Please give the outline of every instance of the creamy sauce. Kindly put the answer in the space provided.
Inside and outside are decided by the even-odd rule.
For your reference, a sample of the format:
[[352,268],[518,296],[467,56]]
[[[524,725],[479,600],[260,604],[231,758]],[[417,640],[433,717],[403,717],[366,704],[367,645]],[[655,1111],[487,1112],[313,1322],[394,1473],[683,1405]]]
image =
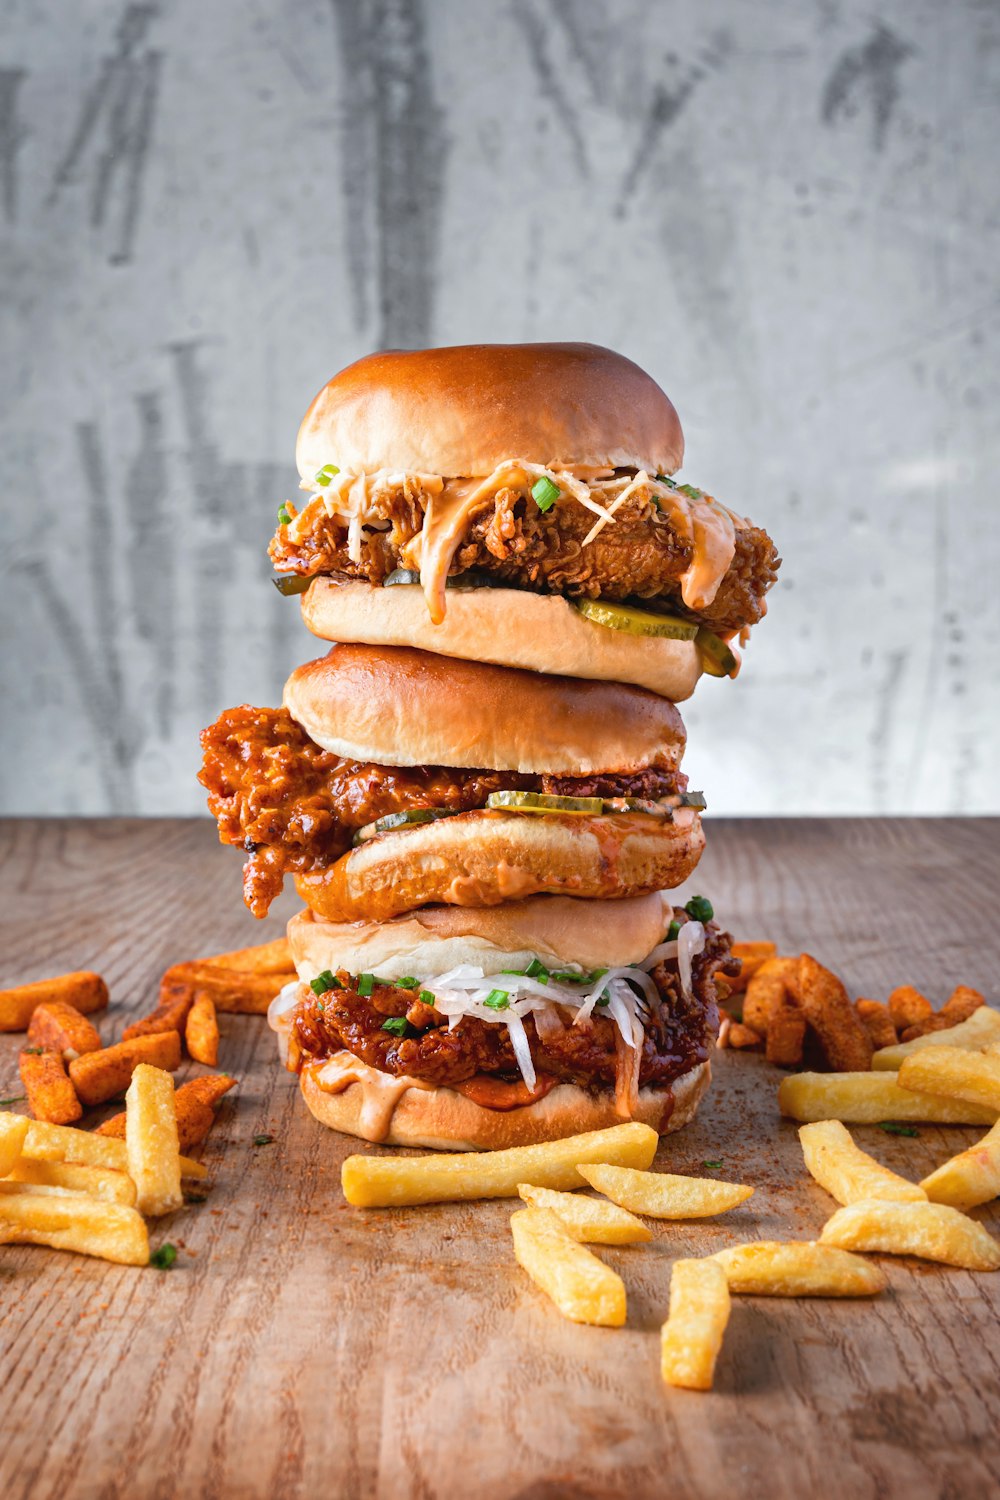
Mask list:
[[434,1087],[427,1082],[404,1076],[396,1077],[369,1067],[349,1052],[343,1050],[324,1061],[307,1065],[307,1071],[313,1082],[324,1092],[336,1095],[355,1085],[361,1088],[362,1092],[359,1126],[364,1137],[377,1142],[385,1141],[389,1135],[394,1114],[400,1098],[411,1089],[429,1091]]

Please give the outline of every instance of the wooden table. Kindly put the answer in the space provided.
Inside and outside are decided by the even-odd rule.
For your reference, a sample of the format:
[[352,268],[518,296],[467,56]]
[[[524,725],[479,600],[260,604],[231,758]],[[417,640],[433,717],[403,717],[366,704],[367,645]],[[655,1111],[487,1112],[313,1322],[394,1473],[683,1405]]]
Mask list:
[[[629,1288],[626,1330],[580,1328],[563,1320],[512,1261],[505,1202],[366,1213],[343,1204],[338,1165],[355,1144],[322,1129],[308,1116],[260,1018],[224,1017],[221,1065],[242,1080],[204,1152],[215,1184],[208,1201],[155,1226],[153,1238],[181,1248],[173,1271],[134,1270],[32,1247],[0,1249],[0,1494],[7,1500],[317,1496],[510,1497],[868,1497],[985,1496],[1000,1487],[1000,1279],[911,1262],[887,1262],[892,1290],[875,1302],[737,1300],[712,1395],[666,1390],[659,1380],[657,1331],[665,1314],[671,1260],[749,1237],[812,1237],[833,1208],[804,1174],[794,1127],[776,1116],[776,1073],[759,1057],[724,1052],[697,1124],[663,1144],[658,1163],[697,1173],[707,1158],[758,1187],[751,1205],[713,1223],[659,1226],[652,1245],[605,1252]],[[958,979],[997,994],[1000,824],[993,820],[713,822],[697,882],[738,935],[773,937],[790,952],[807,948],[840,972],[854,992],[884,997],[892,984],[912,980],[940,1001]],[[1,824],[3,977],[8,982],[87,965],[103,971],[113,992],[104,1030],[117,1035],[125,1012],[147,1009],[167,963],[277,933],[278,917],[256,927],[240,906],[238,858],[218,847],[207,822],[57,822]],[[893,1168],[917,1177],[976,1133],[924,1127],[916,1140],[863,1128],[860,1141]],[[16,1037],[0,1038],[0,1094],[16,1093]],[[273,1133],[274,1145],[253,1147],[256,1133]]]

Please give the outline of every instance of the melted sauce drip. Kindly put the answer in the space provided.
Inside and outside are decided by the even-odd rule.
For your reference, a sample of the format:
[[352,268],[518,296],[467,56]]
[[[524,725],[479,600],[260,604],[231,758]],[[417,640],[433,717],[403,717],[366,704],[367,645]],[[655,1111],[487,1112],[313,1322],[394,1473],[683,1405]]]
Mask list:
[[342,1051],[321,1062],[307,1065],[309,1076],[322,1091],[336,1095],[357,1084],[362,1091],[359,1126],[365,1138],[378,1142],[385,1141],[390,1133],[392,1121],[399,1100],[410,1088],[428,1092],[434,1087],[426,1082],[405,1076],[397,1077],[381,1072],[366,1065],[349,1052]]

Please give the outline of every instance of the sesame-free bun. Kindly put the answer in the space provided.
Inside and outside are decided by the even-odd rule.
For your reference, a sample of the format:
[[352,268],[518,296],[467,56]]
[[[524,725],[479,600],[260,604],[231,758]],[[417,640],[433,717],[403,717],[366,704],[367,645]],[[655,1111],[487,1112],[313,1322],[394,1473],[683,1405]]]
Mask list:
[[584,970],[640,964],[662,940],[673,914],[669,894],[660,891],[644,896],[601,902],[544,895],[488,908],[432,906],[383,922],[330,922],[305,909],[291,918],[287,931],[293,962],[302,982],[309,982],[325,970],[375,974],[377,978],[391,980],[409,976],[428,978],[463,964],[476,965],[488,974],[527,967],[536,957],[552,969],[576,964]]
[[344,758],[397,766],[425,765],[516,771],[528,774],[583,776],[602,772],[628,774],[651,767],[676,768],[683,752],[685,732],[678,710],[667,699],[628,685],[570,678],[458,659],[407,648],[338,643],[325,657],[299,667],[286,682],[283,704],[316,744]]
[[[449,1150],[494,1150],[551,1140],[621,1124],[610,1089],[594,1092],[562,1082],[537,1102],[508,1110],[488,1109],[450,1088],[409,1087],[399,1091],[395,1081],[352,1059],[347,1066],[357,1077],[336,1093],[324,1090],[318,1081],[325,1064],[308,1065],[300,1075],[300,1089],[307,1106],[318,1121],[338,1131],[382,1144]],[[632,1118],[668,1135],[691,1121],[712,1076],[709,1062],[702,1062],[678,1078],[668,1088],[641,1088]]]
[[414,584],[379,588],[366,582],[317,577],[302,598],[303,619],[312,634],[329,641],[415,647],[446,656],[564,676],[637,685],[678,703],[691,696],[702,670],[695,641],[635,636],[588,621],[567,598],[502,587],[448,589],[446,616],[440,625],[432,623],[422,590]]
[[334,922],[382,922],[429,904],[484,908],[541,894],[603,899],[630,897],[677,887],[693,873],[705,844],[699,816],[690,809],[682,809],[674,822],[639,813],[585,816],[475,811],[381,833],[327,867],[294,877],[299,897],[318,915]]
[[488,476],[503,460],[518,458],[554,468],[573,466],[643,469],[651,473],[673,473],[683,461],[683,436],[675,408],[655,381],[630,360],[603,347],[579,343],[513,345],[474,345],[411,351],[389,350],[364,357],[337,374],[317,395],[304,418],[297,438],[296,459],[301,477],[309,481],[329,462],[351,472],[408,471],[455,477]]

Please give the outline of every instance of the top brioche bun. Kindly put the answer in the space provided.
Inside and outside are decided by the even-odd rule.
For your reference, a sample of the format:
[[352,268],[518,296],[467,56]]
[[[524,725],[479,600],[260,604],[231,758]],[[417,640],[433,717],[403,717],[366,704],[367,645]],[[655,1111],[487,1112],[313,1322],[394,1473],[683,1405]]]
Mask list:
[[651,767],[675,768],[680,763],[685,741],[684,725],[674,704],[643,689],[616,683],[588,681],[457,659],[408,648],[336,644],[325,657],[296,668],[286,683],[283,704],[315,743],[344,758],[397,766],[428,765],[575,776],[605,773],[629,774]]
[[488,476],[503,460],[518,458],[550,467],[631,468],[670,474],[681,465],[684,445],[679,419],[671,402],[651,377],[629,360],[605,348],[584,343],[476,345],[411,351],[389,350],[364,357],[337,374],[314,399],[299,430],[295,457],[301,477],[309,481],[328,462],[357,473],[388,469],[457,477]]

